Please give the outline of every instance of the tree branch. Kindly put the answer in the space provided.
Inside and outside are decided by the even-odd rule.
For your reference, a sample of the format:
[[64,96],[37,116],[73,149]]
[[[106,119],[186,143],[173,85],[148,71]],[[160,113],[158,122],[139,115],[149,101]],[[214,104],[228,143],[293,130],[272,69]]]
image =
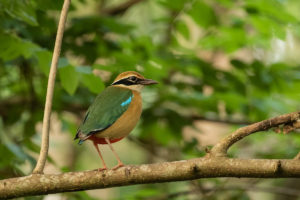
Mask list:
[[61,46],[63,35],[67,14],[71,0],[65,0],[63,6],[59,22],[57,34],[55,42],[54,50],[51,65],[48,82],[47,90],[45,107],[43,120],[42,135],[41,149],[40,152],[36,167],[33,171],[33,173],[43,173],[47,155],[48,155],[49,143],[49,138],[50,120],[52,104],[54,90],[55,80],[58,62],[59,57],[61,49]]
[[34,174],[24,177],[7,179],[0,181],[0,199],[14,198],[23,196],[49,194],[53,193],[77,191],[92,189],[106,188],[120,186],[140,184],[190,180],[202,178],[223,177],[250,177],[263,178],[296,177],[300,178],[300,160],[278,160],[256,159],[234,159],[223,157],[201,158],[183,161],[168,162],[136,166],[126,166],[117,170],[108,170],[100,172],[96,171],[76,172],[72,172],[60,174]]
[[138,3],[144,1],[142,0],[129,0],[115,7],[102,10],[101,12],[102,14],[111,15],[119,15],[124,13],[128,9],[134,5]]
[[226,157],[226,152],[231,145],[252,133],[283,125],[283,131],[287,125],[295,128],[299,127],[298,120],[300,116],[300,112],[291,113],[279,116],[250,125],[239,129],[229,136],[219,142],[206,157],[183,161],[167,162],[147,165],[133,166],[126,166],[117,170],[96,171],[76,172],[72,172],[60,174],[33,174],[29,176],[2,180],[0,182],[0,199],[12,198],[33,195],[40,195],[54,193],[76,191],[139,184],[191,180],[201,178],[224,177],[241,177],[264,178],[282,178],[287,177],[300,178],[300,160],[296,159],[284,160],[260,159],[234,159]]
[[[266,120],[259,122],[240,128],[222,140],[213,147],[208,155],[209,156],[213,156],[222,157],[227,156],[227,152],[230,147],[235,143],[247,136],[253,133],[267,130],[273,127],[277,127],[281,125],[285,125],[289,126],[292,124],[296,123],[300,118],[300,111],[292,113],[283,115],[282,115]],[[285,130],[285,128],[282,129]]]
[[296,160],[300,160],[300,151],[295,157],[294,159]]

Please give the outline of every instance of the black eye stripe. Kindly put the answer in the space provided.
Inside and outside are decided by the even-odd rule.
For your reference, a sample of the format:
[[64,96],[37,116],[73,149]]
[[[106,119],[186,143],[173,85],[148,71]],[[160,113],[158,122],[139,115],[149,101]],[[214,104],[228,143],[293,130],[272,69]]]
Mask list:
[[120,84],[127,85],[132,85],[137,84],[133,82],[126,79],[122,79],[118,81],[113,83],[112,85],[122,85]]
[[[129,86],[130,85],[134,85],[138,84],[139,80],[142,80],[138,78],[137,77],[131,76],[132,77],[128,77],[117,81],[111,84],[114,85],[119,85],[121,84]],[[132,80],[133,78],[134,77],[134,80]]]

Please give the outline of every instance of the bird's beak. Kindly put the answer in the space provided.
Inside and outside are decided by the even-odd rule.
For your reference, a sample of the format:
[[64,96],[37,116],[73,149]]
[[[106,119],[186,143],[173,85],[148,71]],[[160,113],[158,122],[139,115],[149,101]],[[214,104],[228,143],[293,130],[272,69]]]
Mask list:
[[158,84],[158,82],[150,79],[143,79],[139,81],[139,84],[143,85],[147,85]]

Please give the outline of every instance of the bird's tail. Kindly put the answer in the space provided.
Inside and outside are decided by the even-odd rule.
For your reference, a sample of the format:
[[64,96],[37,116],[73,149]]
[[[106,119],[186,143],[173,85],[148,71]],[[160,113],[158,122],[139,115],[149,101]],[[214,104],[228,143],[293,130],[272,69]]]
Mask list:
[[86,140],[79,140],[78,144],[80,145]]
[[90,135],[86,135],[82,133],[79,131],[78,131],[74,139],[74,140],[79,139],[80,139],[78,143],[80,145],[86,140],[90,137]]

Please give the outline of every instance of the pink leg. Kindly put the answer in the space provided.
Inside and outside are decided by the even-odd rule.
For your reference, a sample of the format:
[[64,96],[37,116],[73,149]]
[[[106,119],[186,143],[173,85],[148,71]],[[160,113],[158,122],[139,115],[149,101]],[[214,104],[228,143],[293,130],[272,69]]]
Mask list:
[[105,164],[104,160],[100,151],[97,143],[93,142],[94,145],[102,161],[104,167],[103,168],[99,168],[98,171],[106,170],[107,168],[106,164]]
[[118,161],[118,165],[112,168],[114,170],[119,168],[123,166],[124,166],[124,165],[115,151],[108,138],[105,138],[106,143],[107,143],[114,154]]

